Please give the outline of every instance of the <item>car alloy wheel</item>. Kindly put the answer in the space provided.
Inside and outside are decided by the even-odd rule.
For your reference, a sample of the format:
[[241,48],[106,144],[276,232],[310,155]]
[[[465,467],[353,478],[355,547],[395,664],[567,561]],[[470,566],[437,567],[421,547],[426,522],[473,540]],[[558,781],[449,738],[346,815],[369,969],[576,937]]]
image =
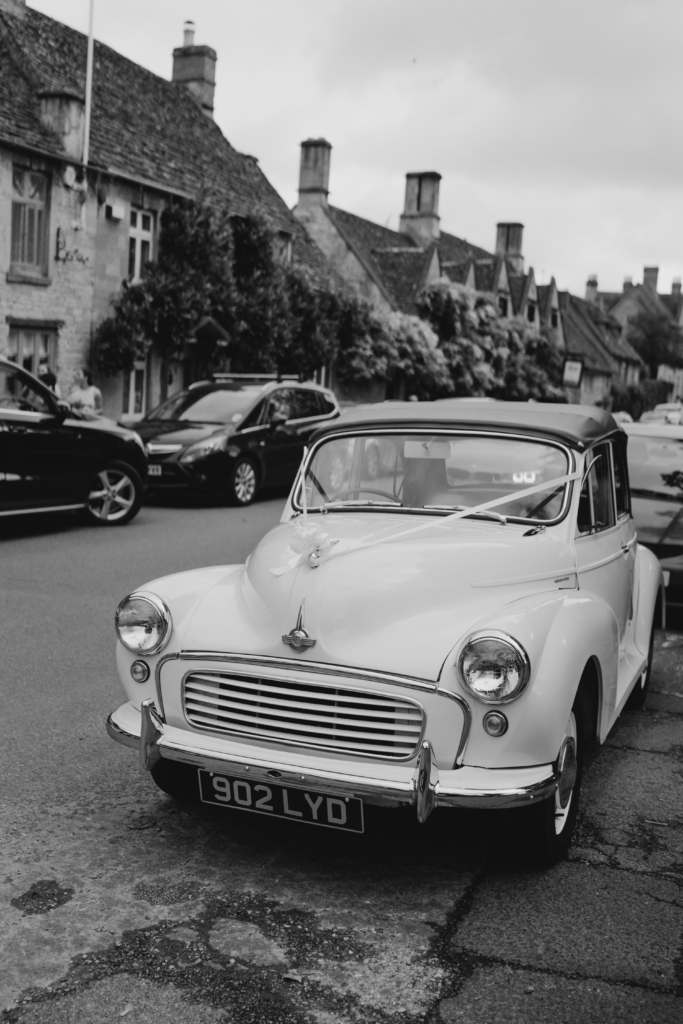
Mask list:
[[578,737],[575,713],[571,712],[558,759],[558,771],[560,775],[558,786],[555,796],[555,829],[556,835],[560,835],[567,824],[578,773]]
[[137,513],[142,503],[143,489],[142,482],[136,472],[131,468],[122,464],[112,464],[97,473],[91,487],[87,501],[87,512],[90,519],[102,525],[122,525],[130,521]]
[[246,459],[242,459],[236,465],[233,470],[231,482],[231,497],[237,504],[244,505],[250,504],[254,499],[257,487],[257,482],[256,471],[252,463]]

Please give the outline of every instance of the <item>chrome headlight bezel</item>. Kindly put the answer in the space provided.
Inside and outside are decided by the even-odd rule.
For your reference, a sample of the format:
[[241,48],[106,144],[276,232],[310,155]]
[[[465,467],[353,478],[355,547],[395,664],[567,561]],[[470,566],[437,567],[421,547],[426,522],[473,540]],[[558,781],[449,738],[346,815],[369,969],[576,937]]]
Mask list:
[[[116,610],[115,617],[115,629],[118,640],[131,654],[147,656],[159,653],[169,642],[173,628],[171,613],[165,602],[154,593],[143,591],[134,591],[122,600]],[[133,646],[126,642],[121,633],[119,618],[125,606],[133,600],[145,602],[158,614],[163,625],[163,631],[160,638],[149,646]]]
[[[481,630],[469,636],[463,645],[457,659],[457,670],[459,679],[466,692],[480,702],[489,705],[497,705],[506,704],[519,698],[527,688],[530,680],[531,670],[530,661],[527,653],[520,643],[508,634],[497,630]],[[465,659],[472,648],[486,641],[491,641],[502,645],[512,652],[518,665],[519,675],[519,682],[513,691],[504,695],[489,695],[477,691],[468,679],[464,666]]]
[[227,450],[229,438],[225,433],[220,435],[213,435],[199,441],[194,442],[188,446],[179,458],[180,463],[192,463]]

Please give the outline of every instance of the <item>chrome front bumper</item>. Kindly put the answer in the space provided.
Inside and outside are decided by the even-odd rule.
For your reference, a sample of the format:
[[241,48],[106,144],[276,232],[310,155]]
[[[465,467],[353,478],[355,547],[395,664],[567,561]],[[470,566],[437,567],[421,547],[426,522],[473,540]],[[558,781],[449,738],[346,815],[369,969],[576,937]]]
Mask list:
[[392,806],[415,805],[419,822],[424,822],[435,807],[450,807],[492,809],[527,806],[552,796],[557,789],[559,775],[552,763],[529,768],[489,769],[464,766],[448,771],[440,770],[434,762],[431,744],[427,740],[422,744],[417,766],[405,769],[404,778],[381,779],[308,767],[299,769],[288,762],[252,756],[238,760],[234,756],[192,745],[192,733],[180,741],[170,736],[156,710],[154,699],[142,703],[139,734],[131,730],[130,721],[126,722],[127,728],[116,720],[116,712],[108,717],[107,726],[109,737],[139,751],[143,767],[149,771],[163,758],[210,771],[266,782],[276,772],[278,780],[291,787],[320,789],[332,795],[361,797],[369,802]]

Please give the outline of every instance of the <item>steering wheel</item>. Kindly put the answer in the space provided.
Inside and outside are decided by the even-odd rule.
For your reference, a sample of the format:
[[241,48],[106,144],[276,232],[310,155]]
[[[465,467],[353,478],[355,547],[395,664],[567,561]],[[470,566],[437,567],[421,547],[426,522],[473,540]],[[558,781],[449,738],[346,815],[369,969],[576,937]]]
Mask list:
[[344,500],[345,496],[357,495],[363,493],[373,494],[388,498],[393,502],[397,502],[399,499],[394,495],[382,490],[366,487],[358,487],[360,488],[351,489],[340,492],[331,499],[332,502],[340,500]]

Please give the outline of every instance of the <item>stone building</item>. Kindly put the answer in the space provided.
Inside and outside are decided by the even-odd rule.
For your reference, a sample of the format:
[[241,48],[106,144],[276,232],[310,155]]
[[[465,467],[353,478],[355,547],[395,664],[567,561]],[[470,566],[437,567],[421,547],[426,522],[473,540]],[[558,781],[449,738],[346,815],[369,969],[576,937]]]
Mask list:
[[[304,265],[321,278],[329,273],[325,259],[262,173],[256,159],[236,152],[212,119],[217,54],[211,47],[194,45],[193,24],[187,23],[183,46],[174,50],[172,80],[164,80],[100,43],[95,42],[91,125],[87,168],[84,163],[87,36],[27,7],[24,0],[0,0],[0,351],[35,372],[46,363],[57,375],[63,394],[67,395],[77,369],[90,366],[92,329],[111,311],[111,302],[125,278],[134,282],[157,251],[160,213],[171,198],[204,196],[238,215],[257,213],[265,217],[275,234],[282,257]],[[96,380],[103,390],[105,413],[116,419],[135,420],[158,401],[162,388],[159,354],[152,352],[124,379]],[[172,391],[183,385],[183,365],[174,364],[163,386]]]
[[324,139],[308,139],[301,144],[299,195],[294,214],[340,275],[357,293],[381,310],[415,313],[415,299],[423,286],[444,277],[480,292],[493,294],[503,315],[523,320],[533,332],[546,325],[559,348],[563,346],[562,328],[557,287],[554,280],[541,291],[535,281],[533,269],[525,270],[522,246],[524,225],[517,223],[497,224],[495,253],[442,230],[439,213],[440,174],[434,171],[407,173],[404,208],[399,221],[399,230],[395,231],[332,205],[328,200],[332,145]]

